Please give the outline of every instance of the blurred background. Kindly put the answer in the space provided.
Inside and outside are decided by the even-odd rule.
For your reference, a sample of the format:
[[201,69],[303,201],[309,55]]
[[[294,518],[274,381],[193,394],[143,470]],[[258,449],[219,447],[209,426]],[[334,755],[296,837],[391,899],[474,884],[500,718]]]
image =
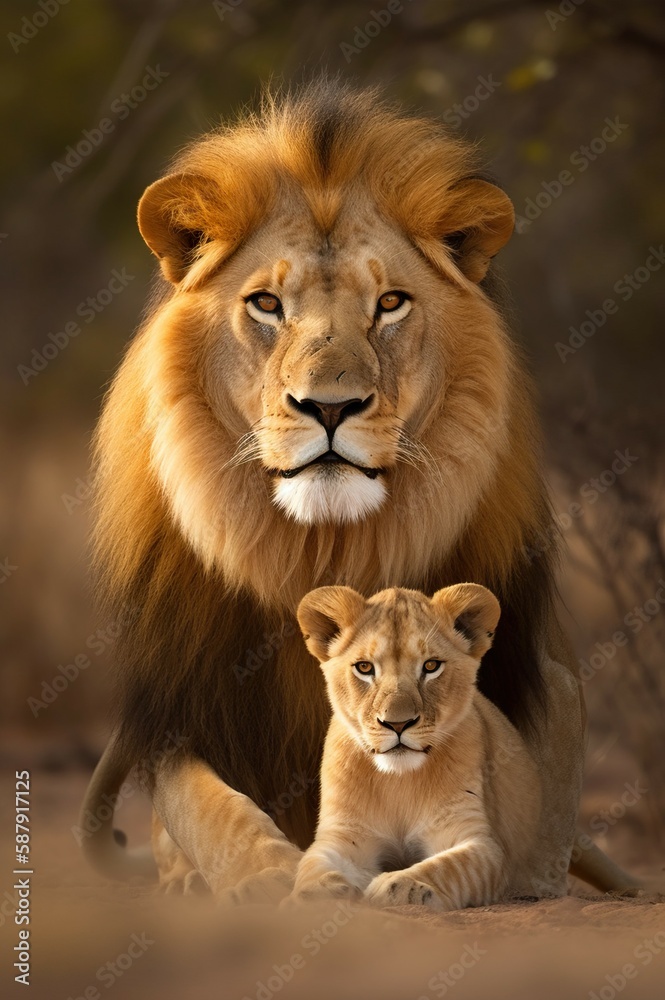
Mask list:
[[[539,386],[549,483],[564,547],[560,580],[563,619],[579,656],[591,721],[583,817],[598,843],[635,871],[662,869],[665,810],[663,735],[665,727],[665,536],[663,518],[664,341],[662,320],[665,214],[663,191],[665,10],[660,2],[593,0],[404,0],[326,3],[321,0],[85,0],[4,0],[0,94],[4,117],[0,243],[3,313],[0,550],[2,760],[10,767],[31,767],[44,776],[45,815],[66,834],[88,774],[108,734],[107,712],[114,641],[122,624],[98,619],[89,584],[89,442],[103,395],[142,313],[155,263],[135,228],[135,205],[145,186],[159,176],[180,146],[254,99],[263,81],[297,81],[323,67],[361,83],[383,83],[389,95],[446,121],[451,129],[478,143],[518,210],[517,233],[499,259],[512,292],[515,331]],[[56,811],[64,800],[71,815],[61,822]]]

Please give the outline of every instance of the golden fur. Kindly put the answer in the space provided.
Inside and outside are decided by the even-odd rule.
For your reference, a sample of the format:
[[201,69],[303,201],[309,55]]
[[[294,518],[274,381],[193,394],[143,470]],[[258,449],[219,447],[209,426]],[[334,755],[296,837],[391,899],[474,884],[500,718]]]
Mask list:
[[[467,226],[486,228],[500,214],[504,242],[512,232],[513,212],[507,197],[484,181],[464,181],[475,167],[470,148],[442,134],[434,123],[393,116],[379,104],[363,106],[362,132],[349,128],[328,151],[330,166],[321,171],[317,147],[289,108],[271,107],[268,117],[200,141],[178,161],[176,173],[150,187],[142,200],[138,222],[169,277],[180,273],[181,257],[171,252],[174,229],[207,234],[196,250],[185,253],[195,262],[131,347],[115,384],[98,434],[101,555],[113,588],[133,581],[164,522],[164,504],[205,567],[222,575],[229,587],[250,589],[264,603],[293,611],[303,593],[327,574],[369,591],[396,580],[415,583],[446,558],[470,522],[466,551],[473,577],[507,579],[534,523],[544,528],[547,517],[523,389],[514,399],[515,382],[523,381],[497,310],[477,284],[464,277],[442,238]],[[376,387],[380,403],[357,432],[376,463],[390,467],[390,503],[375,517],[338,529],[337,523],[295,524],[268,502],[272,481],[266,470],[285,467],[305,431],[283,403],[284,390],[325,391],[346,364],[344,391]],[[380,353],[357,333],[366,327],[366,300],[395,282],[412,290],[417,308],[406,333]],[[267,346],[258,339],[237,294],[269,283],[292,295],[303,311],[289,323],[289,338]],[[332,329],[340,342],[309,376],[312,352]],[[489,485],[507,494],[501,509],[482,502]],[[335,258],[321,266],[319,245],[333,238]],[[352,339],[364,350],[351,373],[347,368]],[[483,277],[478,268],[478,250],[471,250],[473,275]],[[400,165],[406,150],[417,150],[413,164]],[[498,250],[499,238],[493,233],[487,253]],[[206,177],[205,185],[194,186],[191,176]],[[431,267],[412,247],[421,248]]]
[[539,772],[516,728],[474,687],[480,659],[490,646],[501,611],[495,597],[483,587],[463,583],[438,591],[430,600],[422,593],[394,588],[366,600],[351,588],[329,587],[312,591],[301,603],[297,614],[310,651],[320,660],[334,714],[325,744],[321,772],[321,808],[315,841],[300,861],[292,898],[303,901],[320,896],[364,896],[375,905],[418,903],[438,910],[490,904],[518,891],[536,838],[541,796]]
[[[153,799],[170,836],[215,888],[259,868],[294,869],[295,853],[284,862],[284,833],[302,848],[311,843],[316,813],[315,783],[328,714],[321,678],[311,671],[293,626],[302,595],[324,583],[348,584],[366,595],[395,584],[431,592],[462,578],[490,586],[504,610],[493,648],[480,666],[479,687],[528,737],[543,769],[557,778],[539,866],[553,892],[565,891],[566,856],[573,838],[583,754],[583,706],[569,654],[552,613],[552,550],[533,560],[526,553],[548,531],[551,518],[540,474],[529,385],[496,303],[489,262],[513,231],[513,210],[507,195],[479,176],[474,149],[430,121],[410,116],[366,93],[323,82],[280,100],[267,98],[261,110],[190,145],[169,174],[148,188],[139,205],[139,227],[167,279],[122,364],[105,404],[97,436],[97,557],[108,608],[127,607],[131,621],[118,644],[117,731],[84,808],[94,813],[97,792],[139,761],[151,760],[175,733],[183,749],[152,775]],[[260,834],[266,850],[247,849],[228,871],[219,856],[229,808]],[[123,865],[108,823],[89,840],[89,857],[115,875]],[[355,401],[331,438],[312,408],[312,398],[328,406]],[[296,777],[306,789],[265,828],[266,811]],[[377,309],[378,298],[393,289],[409,295],[399,323]],[[251,297],[260,291],[280,299],[284,313],[261,318]],[[333,447],[346,462],[297,469]]]

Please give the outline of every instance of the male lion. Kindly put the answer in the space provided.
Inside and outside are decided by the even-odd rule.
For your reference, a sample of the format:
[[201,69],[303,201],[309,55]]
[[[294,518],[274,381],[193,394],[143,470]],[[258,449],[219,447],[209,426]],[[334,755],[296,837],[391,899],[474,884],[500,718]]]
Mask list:
[[[281,99],[266,98],[260,113],[206,136],[183,151],[167,176],[148,187],[139,204],[138,224],[166,279],[109,392],[97,436],[97,550],[109,612],[130,618],[118,646],[119,697],[117,730],[95,774],[82,812],[83,850],[100,871],[115,877],[146,870],[144,861],[118,845],[100,807],[137,763],[150,773],[162,881],[178,889],[196,868],[215,894],[241,882],[240,899],[288,885],[315,827],[317,770],[329,715],[321,673],[308,668],[293,616],[304,593],[322,584],[346,584],[367,595],[394,584],[431,592],[463,579],[491,587],[504,609],[494,646],[480,667],[479,688],[523,733],[549,791],[529,880],[535,895],[565,892],[582,776],[585,716],[576,667],[553,613],[552,547],[531,558],[551,529],[550,511],[539,468],[529,385],[491,290],[490,261],[513,233],[514,211],[506,194],[480,176],[472,147],[430,122],[385,105],[377,95],[323,82]],[[605,890],[627,885],[630,880],[589,843],[576,871]]]

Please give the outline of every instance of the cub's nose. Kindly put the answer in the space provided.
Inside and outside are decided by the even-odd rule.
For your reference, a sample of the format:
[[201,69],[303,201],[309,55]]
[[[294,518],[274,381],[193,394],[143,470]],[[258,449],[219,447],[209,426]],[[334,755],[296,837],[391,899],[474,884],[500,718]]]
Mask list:
[[364,399],[355,398],[334,402],[325,402],[309,398],[299,400],[289,394],[288,401],[295,409],[312,416],[323,425],[331,438],[336,429],[346,418],[364,411],[369,405],[372,399],[372,394]]
[[415,725],[419,720],[419,715],[415,718],[404,721],[389,721],[376,718],[380,725],[393,731],[399,735],[406,729]]

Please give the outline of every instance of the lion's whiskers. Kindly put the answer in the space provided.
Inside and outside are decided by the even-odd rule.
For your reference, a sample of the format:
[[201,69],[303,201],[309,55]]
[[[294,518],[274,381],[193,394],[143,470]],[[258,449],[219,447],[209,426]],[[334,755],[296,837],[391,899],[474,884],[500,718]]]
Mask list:
[[413,438],[402,428],[399,432],[399,436],[397,444],[397,460],[410,466],[428,477],[428,485],[437,488],[442,488],[446,485],[438,464],[428,447],[421,442]]
[[261,447],[257,432],[254,430],[250,430],[239,439],[234,454],[222,467],[222,471],[231,468],[235,468],[261,457]]

